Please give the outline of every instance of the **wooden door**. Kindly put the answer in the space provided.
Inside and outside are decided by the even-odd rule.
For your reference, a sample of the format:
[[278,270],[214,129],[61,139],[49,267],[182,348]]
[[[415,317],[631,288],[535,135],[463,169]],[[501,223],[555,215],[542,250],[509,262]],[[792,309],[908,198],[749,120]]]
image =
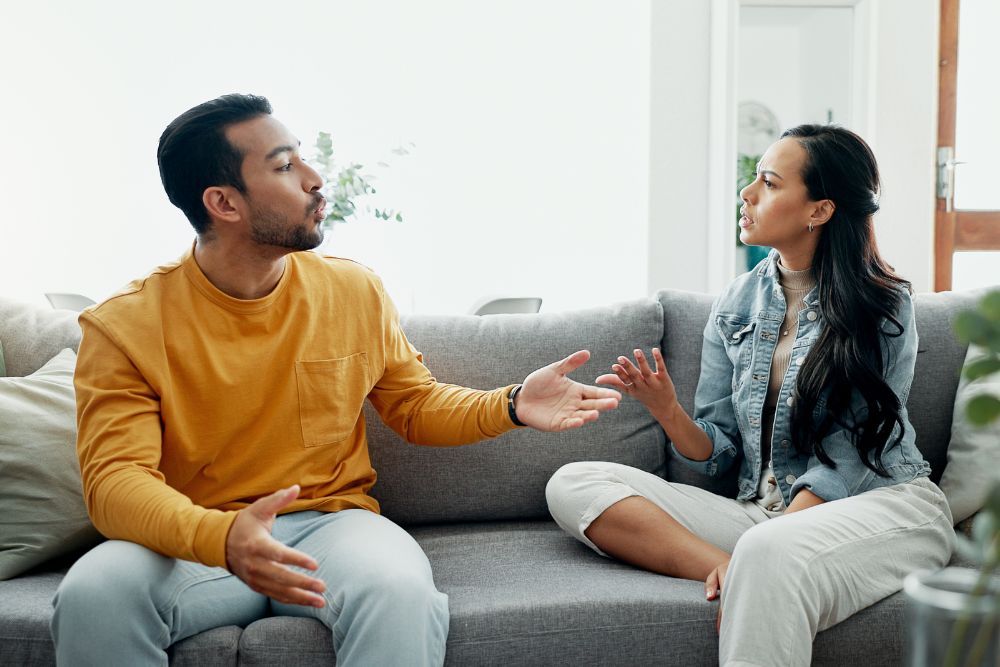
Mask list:
[[[955,206],[955,189],[961,186],[963,155],[955,155],[956,141],[956,121],[964,116],[957,111],[962,91],[958,90],[959,75],[960,0],[941,0],[938,150],[938,180],[935,225],[935,291],[943,291],[952,289],[953,256],[956,251],[977,251],[1000,250],[1000,205],[990,204],[986,207],[974,209],[962,209]],[[993,169],[1000,183],[1000,150],[996,150],[991,164],[978,164],[979,169]],[[974,85],[995,86],[995,81],[973,81]],[[1000,263],[998,263],[996,278],[993,282],[1000,283]],[[994,0],[964,0],[971,3],[986,3]],[[1000,53],[1000,48],[992,47],[992,58]],[[963,79],[963,84],[969,84],[969,79]]]

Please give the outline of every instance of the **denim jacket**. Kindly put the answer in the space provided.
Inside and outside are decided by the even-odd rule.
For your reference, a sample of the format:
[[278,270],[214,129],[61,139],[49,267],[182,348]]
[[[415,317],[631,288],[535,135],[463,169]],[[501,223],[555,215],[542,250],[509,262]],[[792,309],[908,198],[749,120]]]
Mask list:
[[[762,422],[772,360],[787,306],[778,278],[777,255],[774,251],[753,270],[736,278],[716,300],[705,328],[700,377],[695,396],[695,422],[706,432],[714,446],[709,460],[695,461],[673,452],[692,468],[711,476],[720,475],[741,459],[738,489],[739,500],[751,500],[756,497],[762,468],[761,453]],[[897,425],[881,458],[890,477],[881,477],[864,465],[853,443],[850,432],[834,422],[822,445],[837,467],[825,466],[815,455],[803,455],[792,445],[790,429],[797,374],[810,348],[825,326],[816,286],[805,296],[789,366],[780,387],[773,427],[771,458],[776,481],[787,506],[798,491],[806,488],[827,502],[928,475],[931,469],[915,445],[915,434],[905,407],[914,370],[918,342],[912,302],[908,292],[901,290],[902,302],[896,318],[905,329],[901,337],[883,336],[885,379],[902,403],[901,416],[905,429],[899,445],[892,444],[900,433]],[[866,415],[866,404],[856,390],[850,402],[859,417]],[[813,408],[814,420],[822,416],[826,399],[822,396]],[[894,334],[897,329],[891,324],[883,329]]]

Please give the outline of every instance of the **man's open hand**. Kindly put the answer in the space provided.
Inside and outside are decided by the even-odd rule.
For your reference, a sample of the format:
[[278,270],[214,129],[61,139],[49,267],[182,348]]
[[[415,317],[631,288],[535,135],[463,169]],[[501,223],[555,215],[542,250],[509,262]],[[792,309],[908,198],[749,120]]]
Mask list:
[[560,431],[579,427],[598,418],[600,412],[616,408],[622,397],[617,391],[585,385],[569,379],[567,375],[581,366],[591,357],[587,350],[581,350],[559,361],[532,372],[524,381],[523,386],[516,398],[516,413],[520,422],[542,431]]
[[320,607],[324,606],[324,599],[320,594],[326,589],[323,581],[291,570],[286,566],[296,566],[315,571],[319,567],[312,558],[301,552],[283,545],[271,536],[271,530],[278,512],[297,498],[299,491],[298,484],[259,499],[239,512],[229,531],[226,542],[226,556],[228,569],[255,591],[283,603]]

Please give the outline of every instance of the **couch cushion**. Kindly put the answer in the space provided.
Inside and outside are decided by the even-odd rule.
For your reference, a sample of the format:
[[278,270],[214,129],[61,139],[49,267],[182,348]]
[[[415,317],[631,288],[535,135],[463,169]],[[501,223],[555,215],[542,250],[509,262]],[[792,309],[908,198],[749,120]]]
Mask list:
[[[365,406],[371,457],[379,476],[372,493],[381,502],[385,515],[402,524],[485,519],[540,518],[548,516],[544,493],[545,484],[556,469],[570,461],[599,459],[624,463],[662,475],[666,458],[664,433],[641,404],[627,397],[616,410],[605,414],[596,422],[566,433],[544,433],[522,428],[492,441],[456,448],[412,447],[384,426],[370,405]],[[639,346],[646,350],[658,344],[662,334],[662,312],[658,303],[650,298],[610,306],[562,313],[477,316],[408,316],[401,321],[409,340],[423,353],[425,362],[437,380],[485,390],[520,381],[531,371],[558,360],[579,349],[590,349],[592,359],[570,377],[587,384],[608,370],[617,357]]]
[[65,347],[77,350],[82,334],[77,321],[78,313],[65,310],[55,310],[0,297],[0,339],[6,364],[6,376],[26,376],[38,369]]
[[0,377],[0,485],[0,580],[13,577],[53,557],[95,544],[101,538],[89,520],[83,501],[79,467],[75,446],[76,430],[73,378],[76,356],[72,350],[66,348],[29,377]]
[[923,293],[913,296],[919,341],[917,362],[907,406],[910,418],[917,435],[916,444],[932,467],[931,479],[938,483],[947,461],[947,449],[950,439],[954,403],[967,348],[957,340],[952,326],[959,312],[973,308],[983,291],[962,292]]
[[[947,452],[947,464],[943,471],[939,485],[946,496],[956,525],[983,507],[992,485],[1000,482],[1000,428],[1000,420],[984,426],[976,426],[970,423],[966,415],[967,405],[973,397],[983,394],[989,394],[1000,397],[1000,373],[968,381],[965,377],[961,379],[956,395],[952,422],[951,437]],[[975,361],[986,353],[980,348],[970,345],[967,356],[967,362]]]
[[[50,631],[53,609],[51,603],[59,584],[69,567],[68,558],[12,580],[0,582],[0,665],[55,665],[55,654]],[[171,667],[231,667],[238,664],[238,647],[241,628],[233,625],[209,630],[179,642],[168,650]]]
[[[664,335],[661,346],[668,372],[675,385],[679,402],[690,416],[694,410],[694,396],[700,374],[703,333],[714,299],[712,295],[674,290],[661,290],[656,296],[664,311]],[[734,466],[728,473],[718,478],[710,478],[700,474],[674,456],[669,456],[666,467],[666,478],[672,481],[698,486],[727,497],[735,497],[737,489],[738,466]]]
[[[506,523],[417,527],[411,531],[429,557],[438,589],[449,596],[450,624],[445,665],[623,665],[664,664],[693,666],[718,664],[718,639],[714,625],[717,605],[705,601],[703,583],[660,576],[602,558],[564,533],[551,522]],[[817,636],[813,664],[833,666],[863,661],[868,667],[900,664],[902,647],[903,597],[898,593]],[[247,627],[241,640],[241,665],[289,664],[315,666],[332,664],[335,658],[329,631],[313,619],[266,618]]]

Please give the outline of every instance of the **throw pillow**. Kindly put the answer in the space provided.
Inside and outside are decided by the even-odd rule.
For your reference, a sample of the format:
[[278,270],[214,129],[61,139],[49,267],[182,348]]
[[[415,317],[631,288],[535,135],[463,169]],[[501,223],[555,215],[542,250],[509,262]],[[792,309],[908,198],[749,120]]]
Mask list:
[[72,349],[64,349],[30,377],[0,377],[0,485],[0,581],[12,578],[52,558],[95,544],[101,538],[89,520],[83,501],[79,467],[75,444],[76,435],[73,378],[76,356]]
[[[973,397],[983,393],[990,393],[1000,397],[1000,373],[970,382],[963,377],[958,387],[955,400],[950,443],[947,454],[947,463],[940,482],[940,487],[947,497],[956,525],[983,507],[988,492],[992,483],[1000,479],[1000,467],[996,466],[1000,458],[1000,420],[984,427],[977,427],[970,424],[965,415],[966,406]],[[982,355],[982,351],[971,345],[966,356],[966,363]]]

